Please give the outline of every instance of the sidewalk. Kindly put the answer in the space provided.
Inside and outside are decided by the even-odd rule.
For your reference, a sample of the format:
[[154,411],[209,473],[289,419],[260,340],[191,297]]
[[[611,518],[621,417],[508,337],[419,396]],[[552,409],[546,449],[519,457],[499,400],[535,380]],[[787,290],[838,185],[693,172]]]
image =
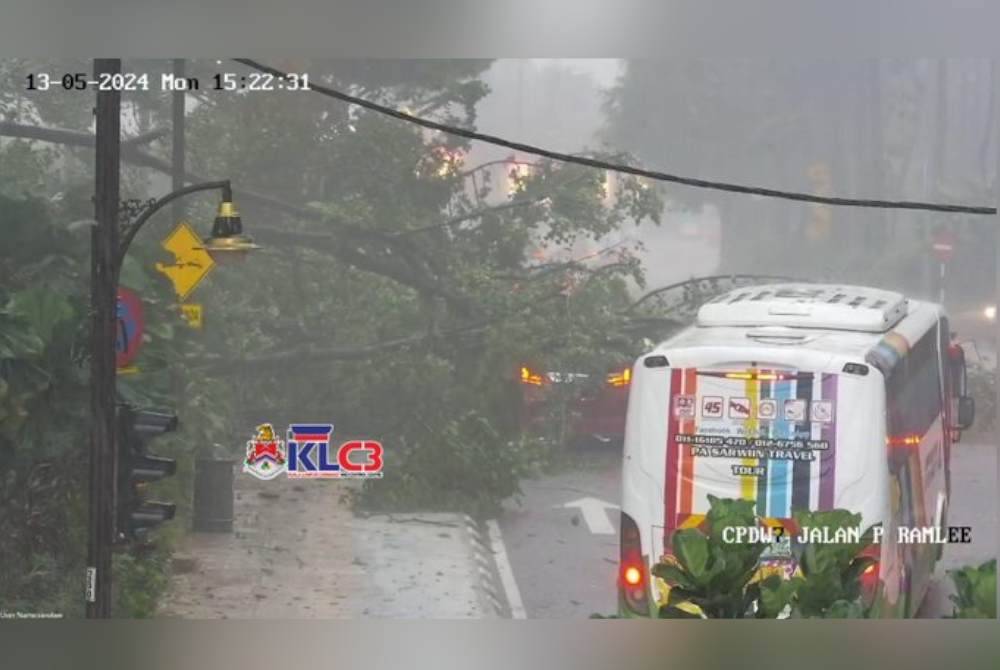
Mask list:
[[171,587],[158,616],[186,618],[478,618],[499,616],[488,576],[484,573],[481,546],[476,527],[461,514],[410,514],[355,517],[341,496],[358,483],[333,480],[290,480],[280,477],[267,483],[237,472],[234,534],[190,533],[176,552]]

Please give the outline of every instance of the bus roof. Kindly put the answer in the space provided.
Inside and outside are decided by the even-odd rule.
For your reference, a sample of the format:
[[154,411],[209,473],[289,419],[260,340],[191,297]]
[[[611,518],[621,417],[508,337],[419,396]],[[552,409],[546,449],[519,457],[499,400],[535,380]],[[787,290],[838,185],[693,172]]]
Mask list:
[[845,330],[878,333],[887,332],[907,315],[907,299],[900,293],[879,289],[846,285],[791,283],[783,283],[734,289],[717,297],[700,307],[696,322],[703,326],[778,326]]
[[[877,289],[839,285],[774,284],[737,289],[715,298],[700,308],[696,323],[655,347],[653,353],[667,353],[671,350],[708,347],[750,347],[774,345],[789,345],[862,359],[890,330],[903,335],[911,344],[936,323],[943,312],[939,305],[905,298],[902,294]],[[879,318],[889,325],[880,328],[874,327]],[[844,296],[831,302],[838,295]]]

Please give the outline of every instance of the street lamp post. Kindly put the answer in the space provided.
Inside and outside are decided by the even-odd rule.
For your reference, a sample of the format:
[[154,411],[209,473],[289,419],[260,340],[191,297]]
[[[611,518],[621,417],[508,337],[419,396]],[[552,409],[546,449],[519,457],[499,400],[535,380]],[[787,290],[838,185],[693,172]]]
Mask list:
[[[118,280],[126,252],[140,229],[160,209],[186,195],[209,190],[220,190],[222,197],[211,235],[203,248],[216,259],[238,257],[257,247],[250,238],[243,235],[241,219],[233,204],[231,185],[228,180],[213,181],[182,187],[150,203],[131,220],[119,228],[120,92],[101,89],[97,94],[95,142],[95,226],[92,232],[91,251],[91,330],[90,394],[91,406],[88,549],[86,577],[86,618],[109,618],[111,614],[111,569],[114,538],[117,448],[115,431],[116,397],[115,333]],[[95,59],[94,78],[121,73],[121,59]]]

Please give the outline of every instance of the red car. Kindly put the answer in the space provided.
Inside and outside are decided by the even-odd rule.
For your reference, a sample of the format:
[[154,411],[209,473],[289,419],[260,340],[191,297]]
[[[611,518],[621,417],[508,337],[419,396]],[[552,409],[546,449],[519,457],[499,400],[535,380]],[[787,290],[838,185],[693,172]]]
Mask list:
[[553,404],[559,402],[558,390],[565,393],[565,438],[568,445],[592,442],[623,444],[631,367],[625,363],[615,367],[601,381],[588,374],[577,373],[541,372],[527,366],[520,367],[518,379],[521,389],[520,421],[522,432],[545,435],[562,414]]

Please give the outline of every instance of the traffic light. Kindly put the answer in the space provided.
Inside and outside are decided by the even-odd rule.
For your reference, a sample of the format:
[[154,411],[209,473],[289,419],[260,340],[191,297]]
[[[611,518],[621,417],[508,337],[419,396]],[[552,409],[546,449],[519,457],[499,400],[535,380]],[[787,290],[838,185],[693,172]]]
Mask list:
[[176,474],[176,460],[147,454],[148,441],[175,430],[178,424],[177,416],[171,413],[163,413],[137,409],[127,404],[119,404],[117,416],[118,444],[116,518],[116,537],[119,542],[144,541],[151,529],[164,522],[173,519],[175,512],[175,504],[146,500],[145,491],[149,483],[163,479]]

